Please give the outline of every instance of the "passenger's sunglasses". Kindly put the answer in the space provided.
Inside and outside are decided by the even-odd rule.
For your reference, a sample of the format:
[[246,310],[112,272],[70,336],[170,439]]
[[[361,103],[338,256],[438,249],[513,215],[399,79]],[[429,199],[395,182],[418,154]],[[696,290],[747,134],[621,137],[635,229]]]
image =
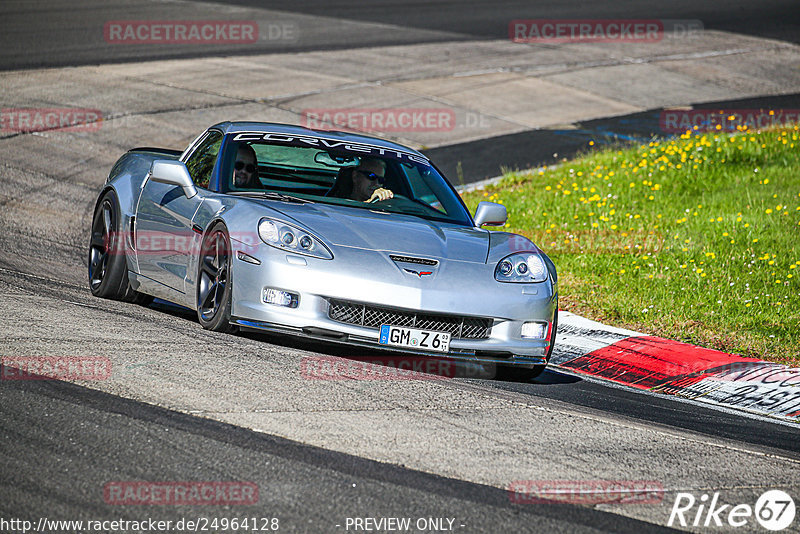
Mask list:
[[361,174],[365,177],[371,181],[378,181],[379,183],[383,183],[384,177],[381,176],[371,172],[366,172],[362,170],[358,169],[354,170]]
[[234,165],[235,170],[239,171],[243,169],[249,173],[254,173],[256,170],[256,166],[251,163],[244,164],[246,163],[242,161],[236,161]]

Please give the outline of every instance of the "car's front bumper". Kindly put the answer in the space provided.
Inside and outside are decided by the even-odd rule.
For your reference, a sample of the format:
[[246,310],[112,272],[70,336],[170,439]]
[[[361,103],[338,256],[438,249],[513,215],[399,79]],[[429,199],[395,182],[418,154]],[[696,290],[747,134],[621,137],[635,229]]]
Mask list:
[[[448,265],[449,273],[438,272],[439,280],[418,279],[392,270],[358,269],[368,262],[375,263],[374,252],[354,249],[339,254],[336,260],[325,260],[288,254],[264,245],[259,247],[246,247],[247,253],[260,261],[260,266],[236,259],[232,264],[233,296],[232,322],[244,328],[275,332],[352,345],[434,356],[443,356],[459,360],[529,367],[546,363],[552,334],[552,323],[556,307],[555,289],[549,281],[536,284],[495,283],[491,269],[485,265],[463,262]],[[379,328],[336,321],[328,315],[330,298],[401,310],[443,315],[492,318],[491,328],[485,340],[451,337],[449,353],[421,351],[411,348],[382,345],[379,341]],[[290,308],[262,302],[262,292],[265,286],[298,294],[297,308]],[[548,337],[540,340],[521,337],[522,324],[527,321],[548,322]],[[487,271],[492,278],[486,281]]]

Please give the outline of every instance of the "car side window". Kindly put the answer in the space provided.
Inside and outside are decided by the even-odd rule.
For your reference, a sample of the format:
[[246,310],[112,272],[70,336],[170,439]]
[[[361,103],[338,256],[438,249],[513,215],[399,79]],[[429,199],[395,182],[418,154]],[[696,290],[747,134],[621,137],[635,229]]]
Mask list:
[[223,133],[216,131],[211,131],[200,143],[186,161],[186,166],[193,181],[197,187],[208,188],[213,169],[220,149],[223,137]]
[[414,198],[427,204],[433,208],[446,213],[434,192],[426,182],[424,177],[420,173],[418,166],[403,165],[403,169],[409,182]]

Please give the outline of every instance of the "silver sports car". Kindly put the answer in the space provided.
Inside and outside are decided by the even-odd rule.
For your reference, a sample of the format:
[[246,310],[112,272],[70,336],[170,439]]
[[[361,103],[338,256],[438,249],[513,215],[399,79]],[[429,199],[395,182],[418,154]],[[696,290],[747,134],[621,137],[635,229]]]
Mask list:
[[95,205],[88,262],[89,285],[94,296],[144,303],[155,297],[195,310],[202,327],[217,331],[252,329],[342,343],[496,365],[521,377],[533,377],[544,369],[555,341],[557,314],[557,277],[553,262],[527,237],[482,228],[506,224],[506,209],[500,204],[481,202],[472,216],[455,190],[422,153],[382,139],[334,131],[318,131],[290,125],[248,122],[226,122],[209,127],[182,152],[142,147],[129,151],[115,163]]

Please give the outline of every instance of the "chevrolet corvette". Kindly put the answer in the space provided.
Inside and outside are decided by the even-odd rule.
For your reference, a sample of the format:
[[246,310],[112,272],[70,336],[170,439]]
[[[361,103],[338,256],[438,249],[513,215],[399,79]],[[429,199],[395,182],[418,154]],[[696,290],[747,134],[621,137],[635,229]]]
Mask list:
[[88,259],[89,286],[94,296],[143,303],[159,298],[195,311],[201,327],[216,331],[254,330],[492,365],[527,380],[544,370],[554,345],[557,319],[557,274],[552,260],[524,236],[484,228],[503,226],[508,218],[504,205],[482,201],[471,215],[456,191],[423,153],[386,140],[346,132],[314,130],[292,125],[250,122],[227,122],[211,126],[182,151],[150,148],[131,149],[115,163],[98,197],[92,220]]

